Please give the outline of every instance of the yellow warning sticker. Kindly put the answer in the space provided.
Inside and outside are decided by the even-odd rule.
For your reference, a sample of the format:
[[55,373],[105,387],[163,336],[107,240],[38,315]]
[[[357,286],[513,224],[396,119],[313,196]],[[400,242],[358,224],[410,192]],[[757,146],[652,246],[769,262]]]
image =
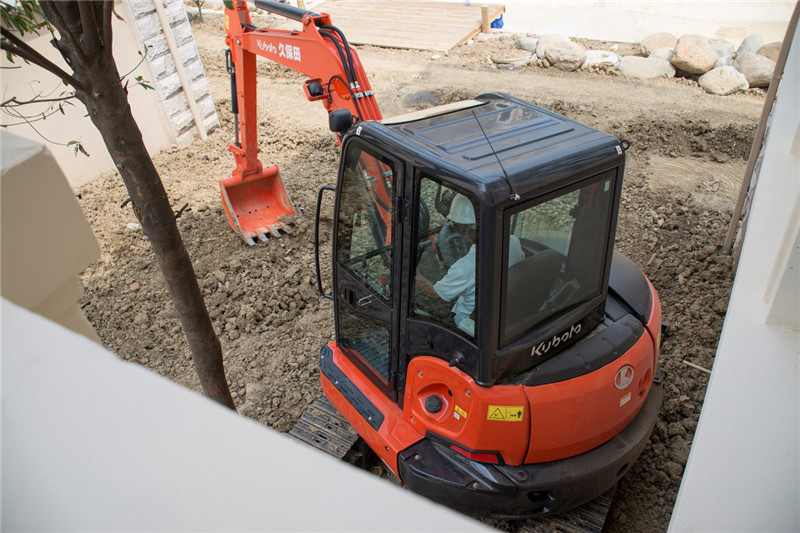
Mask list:
[[455,411],[454,416],[456,419],[467,418],[467,412],[457,405],[455,407]]
[[523,420],[524,410],[524,406],[510,406],[488,405],[487,420],[502,421],[519,422]]

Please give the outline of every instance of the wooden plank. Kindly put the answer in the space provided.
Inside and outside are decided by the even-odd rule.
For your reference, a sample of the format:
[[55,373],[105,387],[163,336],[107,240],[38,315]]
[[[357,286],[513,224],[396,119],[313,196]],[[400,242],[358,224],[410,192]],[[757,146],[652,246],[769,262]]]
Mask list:
[[[445,52],[471,39],[481,31],[481,4],[466,5],[462,3],[428,2],[407,1],[402,3],[386,0],[329,0],[313,7],[310,11],[329,14],[334,25],[341,29],[351,44],[371,45],[384,47],[427,50]],[[489,5],[489,19],[493,21],[506,11],[503,5]],[[284,29],[297,29],[301,26],[296,21],[288,21],[277,27]]]

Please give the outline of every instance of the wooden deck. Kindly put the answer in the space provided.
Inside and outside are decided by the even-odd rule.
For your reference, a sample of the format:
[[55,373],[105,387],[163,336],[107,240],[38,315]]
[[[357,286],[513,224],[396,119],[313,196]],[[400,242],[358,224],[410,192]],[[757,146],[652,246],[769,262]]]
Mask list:
[[[480,3],[476,2],[469,6],[462,3],[415,1],[363,0],[330,0],[307,8],[312,12],[329,14],[334,25],[342,30],[350,43],[394,48],[417,49],[445,52],[472,38],[480,32],[482,16]],[[489,5],[489,22],[498,18],[506,9],[501,5]],[[299,28],[299,22],[288,21],[278,27],[288,29]]]

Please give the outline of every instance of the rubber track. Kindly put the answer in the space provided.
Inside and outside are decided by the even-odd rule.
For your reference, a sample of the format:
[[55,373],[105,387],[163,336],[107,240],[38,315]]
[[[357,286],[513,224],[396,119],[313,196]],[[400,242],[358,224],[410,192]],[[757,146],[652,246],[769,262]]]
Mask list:
[[307,444],[339,459],[343,458],[351,448],[358,438],[358,434],[327,398],[324,394],[307,410],[290,431],[289,435]]
[[616,489],[615,485],[605,493],[592,501],[578,508],[550,517],[535,519],[528,519],[518,528],[516,533],[601,533]]

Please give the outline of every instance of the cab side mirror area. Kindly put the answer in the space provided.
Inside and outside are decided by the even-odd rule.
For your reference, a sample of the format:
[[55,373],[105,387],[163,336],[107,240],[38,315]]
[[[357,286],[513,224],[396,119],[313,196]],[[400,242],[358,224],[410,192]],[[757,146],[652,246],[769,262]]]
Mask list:
[[348,130],[353,124],[353,117],[351,113],[348,109],[340,109],[329,112],[329,129],[335,133],[342,134]]

